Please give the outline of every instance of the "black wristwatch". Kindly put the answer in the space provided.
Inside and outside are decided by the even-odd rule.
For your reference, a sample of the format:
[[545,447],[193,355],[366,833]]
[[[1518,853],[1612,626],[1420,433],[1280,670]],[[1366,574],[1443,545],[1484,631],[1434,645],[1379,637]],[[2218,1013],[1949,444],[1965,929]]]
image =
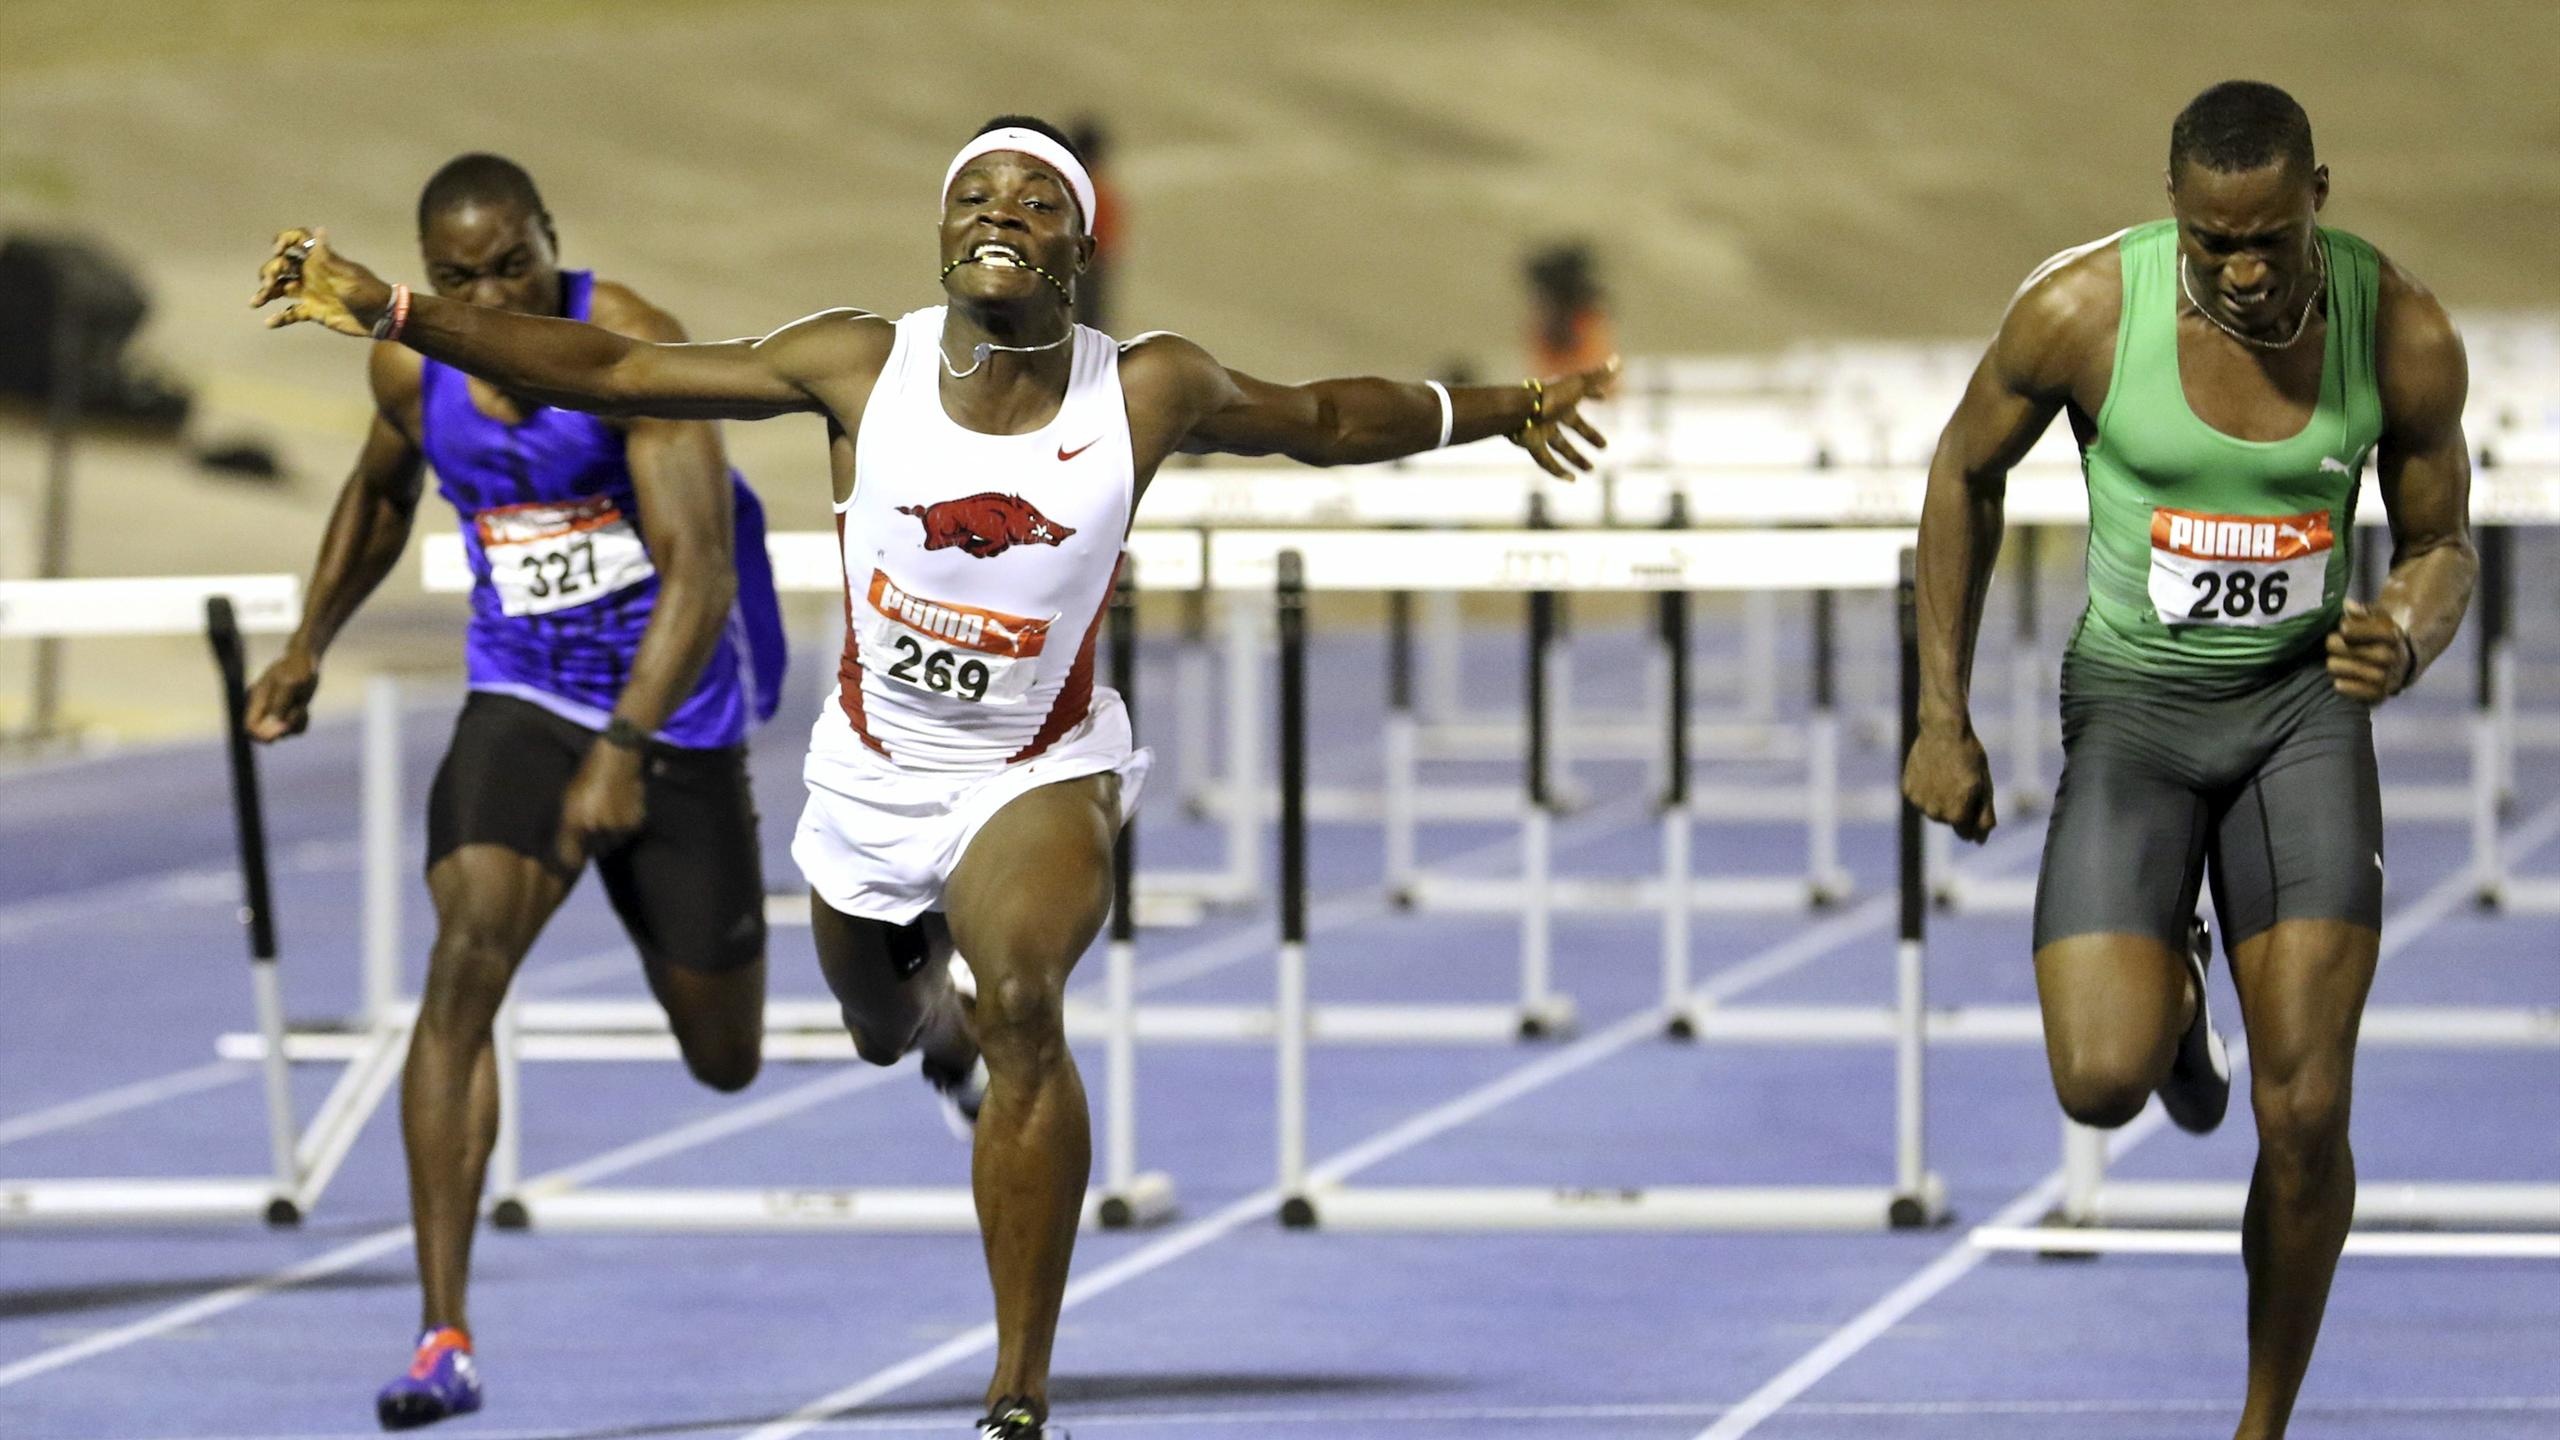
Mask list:
[[605,742],[636,753],[644,751],[648,738],[646,732],[629,720],[619,715],[612,717],[602,733],[602,738]]

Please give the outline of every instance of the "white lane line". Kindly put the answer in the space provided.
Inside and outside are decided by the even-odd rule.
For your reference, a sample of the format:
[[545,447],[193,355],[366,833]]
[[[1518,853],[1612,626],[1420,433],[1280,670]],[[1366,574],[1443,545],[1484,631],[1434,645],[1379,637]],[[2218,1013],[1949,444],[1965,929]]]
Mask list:
[[257,1072],[254,1066],[236,1062],[218,1061],[101,1091],[0,1122],[1,1146],[237,1082]]
[[131,1323],[46,1350],[0,1368],[1,1389],[235,1310],[271,1293],[344,1271],[393,1251],[407,1243],[410,1231],[406,1225],[385,1229],[250,1282],[235,1285],[165,1309]]
[[[240,871],[236,863],[180,868],[125,878],[80,890],[41,895],[0,905],[0,941],[15,941],[53,926],[94,918],[102,912],[145,914],[177,905],[239,904]],[[359,848],[353,839],[315,839],[287,846],[275,868],[279,873],[300,875],[351,870],[359,857]]]
[[[217,1061],[92,1093],[0,1122],[0,1146],[235,1083],[256,1076],[258,1067],[244,1062]],[[575,958],[528,973],[520,984],[528,993],[562,993],[637,966],[627,946]]]
[[[1648,1008],[1404,1121],[1311,1169],[1311,1184],[1331,1185],[1661,1033],[1661,1013]],[[997,1336],[990,1322],[803,1405],[781,1419],[749,1431],[744,1440],[790,1440],[830,1424],[839,1415],[995,1346]],[[1062,1308],[1068,1310],[1182,1259],[1245,1226],[1271,1216],[1283,1198],[1276,1187],[1259,1190],[1070,1284]],[[1712,975],[1706,988],[1721,1000],[1786,973],[1824,953],[1889,926],[1898,911],[1895,896],[1878,896],[1847,913]]]
[[[1749,1395],[1693,1440],[1741,1440],[1923,1305],[1973,1271],[1993,1252],[1975,1248],[1968,1239],[1959,1241]],[[2476,889],[2476,877],[2463,865],[2403,910],[2386,919],[2381,950],[2385,959],[2398,952],[2444,918],[2467,906]],[[2026,1223],[2058,1202],[2066,1181],[2059,1168],[2002,1207],[1988,1223],[1999,1228]],[[2109,1160],[2118,1159],[2164,1127],[2165,1113],[2155,1102],[2138,1119],[2109,1136]],[[2538,814],[2519,838],[2537,844],[2560,832],[2560,802]],[[2246,1048],[2234,1045],[2234,1085],[2241,1084]]]

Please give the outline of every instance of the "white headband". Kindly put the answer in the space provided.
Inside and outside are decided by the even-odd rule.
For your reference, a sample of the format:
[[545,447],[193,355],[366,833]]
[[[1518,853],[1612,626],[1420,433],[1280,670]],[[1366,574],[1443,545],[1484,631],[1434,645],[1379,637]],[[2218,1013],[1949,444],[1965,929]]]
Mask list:
[[1095,190],[1088,172],[1062,144],[1039,132],[1021,128],[1004,128],[983,133],[964,146],[949,166],[943,184],[943,196],[946,202],[953,182],[971,162],[987,154],[1001,151],[1018,152],[1045,163],[1065,180],[1078,205],[1084,235],[1092,236],[1095,229]]

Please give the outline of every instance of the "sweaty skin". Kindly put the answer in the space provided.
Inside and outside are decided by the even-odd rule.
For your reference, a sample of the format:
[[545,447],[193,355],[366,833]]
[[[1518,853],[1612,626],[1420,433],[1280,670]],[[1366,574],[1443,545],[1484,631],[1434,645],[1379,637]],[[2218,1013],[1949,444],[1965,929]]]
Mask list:
[[[972,843],[945,888],[947,930],[929,937],[936,963],[955,942],[978,976],[980,995],[964,1026],[943,965],[929,962],[911,982],[884,983],[885,957],[900,942],[885,924],[836,913],[812,897],[821,961],[863,1057],[885,1064],[914,1047],[945,1069],[981,1049],[992,1077],[976,1132],[973,1180],[996,1300],[999,1349],[987,1401],[1028,1401],[1045,1414],[1051,1349],[1089,1167],[1088,1111],[1061,1023],[1063,986],[1108,913],[1118,782],[1108,775],[1037,787],[1003,807]],[[836,502],[852,495],[856,433],[895,336],[891,321],[854,309],[820,312],[755,339],[708,344],[646,343],[602,328],[417,297],[401,338],[404,344],[537,402],[623,416],[753,419],[812,412],[826,417]],[[1067,391],[1071,349],[992,350],[974,370],[976,346],[1043,347],[1070,333],[1067,287],[1092,259],[1067,186],[1046,164],[1013,151],[983,155],[953,177],[938,225],[947,315],[940,397],[947,416],[965,428],[997,436],[1030,433],[1054,418]],[[1281,455],[1316,466],[1383,461],[1432,449],[1440,440],[1440,401],[1427,386],[1362,377],[1280,386],[1225,367],[1192,340],[1161,334],[1126,348],[1119,366],[1140,494],[1175,452]],[[1559,478],[1591,467],[1579,443],[1606,444],[1578,409],[1614,383],[1616,364],[1531,386],[1451,387],[1451,444],[1506,435]],[[368,334],[390,304],[390,286],[329,248],[320,231],[281,233],[251,303],[287,302],[266,323],[314,322],[346,334]],[[991,242],[1019,250],[1028,266],[978,264],[971,256]]]
[[[1921,727],[1903,771],[1903,791],[1922,812],[1978,842],[1996,825],[1990,771],[1970,721],[1968,688],[1984,599],[2001,538],[2004,479],[2060,412],[2089,445],[2112,381],[2123,293],[2118,251],[2111,238],[2053,257],[2021,287],[1942,437],[1931,466],[1917,545]],[[2252,1093],[2261,1146],[2242,1229],[2248,1274],[2249,1385],[2237,1440],[2280,1440],[2313,1349],[2355,1197],[2347,1127],[2356,1031],[2378,953],[2378,931],[2335,919],[2281,920],[2238,946],[2231,963],[2251,1047]],[[2206,425],[2242,440],[2280,440],[2300,432],[2318,405],[2326,334],[2315,218],[2329,191],[2325,167],[2303,174],[2282,163],[2228,174],[2188,163],[2169,178],[2185,284],[2177,325],[2177,364],[2187,405]],[[2392,569],[2374,607],[2352,603],[2325,643],[2327,672],[2338,693],[2372,705],[2403,689],[2452,642],[2477,572],[2468,529],[2469,459],[2460,424],[2468,377],[2460,340],[2433,294],[2387,259],[2381,273],[2375,352],[2383,420],[2375,473],[2393,534]],[[2049,943],[2035,958],[2054,1084],[2066,1112],[2085,1123],[2114,1126],[2133,1118],[2164,1079],[2199,1002],[2183,959],[2149,936],[2101,932]]]

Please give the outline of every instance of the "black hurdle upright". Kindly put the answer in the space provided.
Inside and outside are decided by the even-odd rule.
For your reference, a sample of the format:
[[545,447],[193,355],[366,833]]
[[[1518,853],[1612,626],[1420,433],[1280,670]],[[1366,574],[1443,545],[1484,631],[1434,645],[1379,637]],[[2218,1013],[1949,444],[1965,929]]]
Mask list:
[[[2482,909],[2495,909],[2503,904],[2506,867],[2501,830],[2511,802],[2509,767],[2513,742],[2509,733],[2509,635],[2512,599],[2512,528],[2493,525],[2480,527],[2475,540],[2479,556],[2474,696],[2475,722],[2473,848],[2480,872],[2476,901]],[[2483,453],[2483,468],[2493,466],[2493,456]]]
[[[1555,592],[1531,591],[1527,597],[1527,673],[1524,688],[1524,757],[1527,810],[1523,823],[1523,875],[1530,877],[1527,903],[1522,911],[1523,1006],[1517,1032],[1523,1040],[1547,1037],[1552,1028],[1541,1008],[1550,1000],[1552,964],[1551,831],[1554,807],[1550,775],[1552,751],[1549,656],[1560,618]],[[1546,527],[1542,499],[1533,495],[1532,528]]]
[[[1530,801],[1533,809],[1548,810],[1552,796],[1549,772],[1554,760],[1552,738],[1547,732],[1549,717],[1549,652],[1564,623],[1561,597],[1554,591],[1537,590],[1526,596],[1530,687],[1527,742],[1530,756]],[[1555,528],[1543,494],[1533,490],[1529,498],[1526,525],[1532,531]]]
[[247,935],[258,1024],[265,1043],[263,1069],[277,1192],[264,1213],[269,1225],[292,1226],[303,1217],[293,1196],[300,1179],[295,1120],[291,1092],[268,859],[268,844],[255,753],[247,729],[248,696],[244,648],[231,598],[217,594],[206,602],[207,638],[219,671],[227,715],[227,750],[244,901],[239,916]]
[[[1920,1228],[1934,1222],[1928,1191],[1925,1138],[1925,931],[1927,908],[1926,859],[1921,811],[1906,797],[1900,800],[1897,841],[1899,908],[1897,959],[1897,1008],[1902,1021],[1897,1031],[1896,1194],[1887,1212],[1893,1228]],[[1918,634],[1914,551],[1907,549],[1902,554],[1896,596],[1899,662],[1899,761],[1905,765],[1917,738],[1919,713]]]
[[1395,589],[1387,593],[1387,699],[1384,840],[1384,878],[1389,902],[1401,910],[1414,905],[1416,770],[1419,760],[1417,726],[1414,710],[1413,592]]
[[[1113,846],[1113,901],[1108,933],[1106,986],[1112,1021],[1107,1041],[1106,1092],[1107,1127],[1104,1194],[1096,1217],[1105,1229],[1129,1228],[1139,1218],[1129,1192],[1136,1177],[1135,1112],[1135,938],[1134,893],[1136,816],[1133,812],[1117,831]],[[1134,736],[1138,722],[1136,687],[1136,581],[1134,560],[1124,554],[1118,567],[1109,607],[1109,681],[1120,696]]]
[[[1690,992],[1690,908],[1686,892],[1690,867],[1690,594],[1684,590],[1665,590],[1658,600],[1658,633],[1666,656],[1665,775],[1660,804],[1664,833],[1664,900],[1662,913],[1667,1036],[1677,1040],[1693,1040],[1696,1030]],[[1664,529],[1688,529],[1686,495],[1674,492]]]
[[1304,796],[1306,781],[1305,658],[1306,602],[1303,558],[1294,548],[1278,554],[1275,601],[1279,673],[1280,860],[1278,1002],[1279,1175],[1283,1198],[1279,1218],[1289,1228],[1310,1228],[1317,1223],[1317,1212],[1307,1193],[1305,1082],[1310,1023],[1306,968],[1306,833]]
[[2011,787],[2018,797],[2041,787],[2041,739],[2043,710],[2039,680],[2043,672],[2040,637],[2040,559],[2042,527],[2027,526],[2019,528],[2016,565],[2017,601],[2014,616],[2012,674],[2012,726],[2018,733],[2011,735]]

